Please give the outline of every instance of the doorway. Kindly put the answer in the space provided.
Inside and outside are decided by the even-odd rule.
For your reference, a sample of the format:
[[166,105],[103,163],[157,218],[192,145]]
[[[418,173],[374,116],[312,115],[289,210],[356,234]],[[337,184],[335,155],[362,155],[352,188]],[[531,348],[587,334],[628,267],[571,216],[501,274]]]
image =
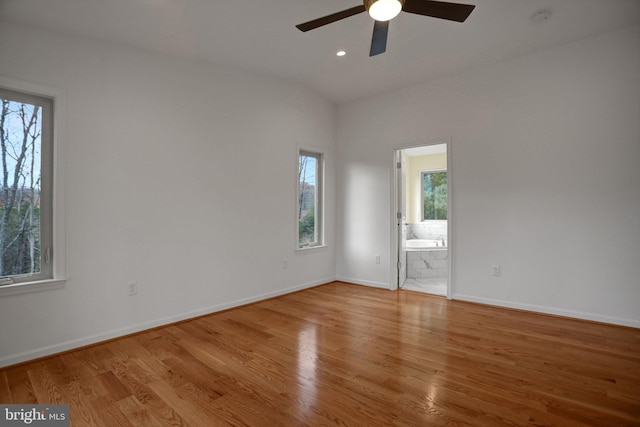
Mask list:
[[395,254],[397,268],[395,280],[395,288],[451,297],[451,220],[451,180],[450,173],[451,167],[449,143],[446,142],[395,150],[394,159],[396,170],[395,179],[394,214],[394,247],[391,252]]

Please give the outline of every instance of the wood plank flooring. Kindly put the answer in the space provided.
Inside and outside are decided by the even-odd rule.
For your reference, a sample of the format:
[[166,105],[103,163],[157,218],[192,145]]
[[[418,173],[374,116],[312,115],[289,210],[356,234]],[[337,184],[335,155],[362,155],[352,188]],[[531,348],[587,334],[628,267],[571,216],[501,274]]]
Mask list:
[[0,370],[0,403],[70,403],[72,426],[412,426],[640,426],[640,330],[553,317],[466,303],[407,291],[394,292],[336,282],[330,284],[97,345],[53,357]]

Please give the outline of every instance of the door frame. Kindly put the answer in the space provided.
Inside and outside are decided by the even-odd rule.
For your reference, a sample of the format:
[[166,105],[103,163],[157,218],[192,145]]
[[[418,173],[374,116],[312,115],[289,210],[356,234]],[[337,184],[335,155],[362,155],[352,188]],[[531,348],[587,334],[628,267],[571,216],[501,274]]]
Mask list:
[[390,290],[398,290],[399,235],[397,213],[397,206],[402,184],[398,176],[396,169],[397,157],[402,150],[419,147],[444,144],[446,146],[447,168],[447,195],[448,211],[447,226],[448,254],[447,261],[448,265],[447,286],[446,299],[453,299],[454,259],[454,251],[455,241],[453,233],[453,183],[453,166],[452,157],[453,146],[451,137],[436,139],[430,142],[420,144],[401,146],[395,147],[392,151],[392,162],[391,187],[392,188],[390,205],[391,207],[391,241]]

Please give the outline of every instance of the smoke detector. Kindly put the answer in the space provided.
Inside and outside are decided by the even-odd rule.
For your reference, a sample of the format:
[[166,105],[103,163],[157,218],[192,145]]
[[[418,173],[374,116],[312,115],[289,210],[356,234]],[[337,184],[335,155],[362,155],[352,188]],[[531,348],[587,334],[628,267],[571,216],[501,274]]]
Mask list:
[[552,13],[548,10],[541,10],[532,15],[531,18],[532,21],[537,24],[545,22],[549,20]]

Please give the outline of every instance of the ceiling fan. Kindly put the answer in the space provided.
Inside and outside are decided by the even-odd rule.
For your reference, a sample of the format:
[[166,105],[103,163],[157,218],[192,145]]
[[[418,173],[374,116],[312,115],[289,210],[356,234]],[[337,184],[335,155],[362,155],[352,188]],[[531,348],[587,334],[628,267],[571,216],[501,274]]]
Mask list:
[[398,15],[400,11],[459,22],[464,22],[476,6],[473,5],[426,0],[364,0],[363,5],[357,6],[307,22],[297,25],[298,29],[304,32],[335,22],[366,11],[375,20],[369,57],[386,52],[386,48],[389,20]]

